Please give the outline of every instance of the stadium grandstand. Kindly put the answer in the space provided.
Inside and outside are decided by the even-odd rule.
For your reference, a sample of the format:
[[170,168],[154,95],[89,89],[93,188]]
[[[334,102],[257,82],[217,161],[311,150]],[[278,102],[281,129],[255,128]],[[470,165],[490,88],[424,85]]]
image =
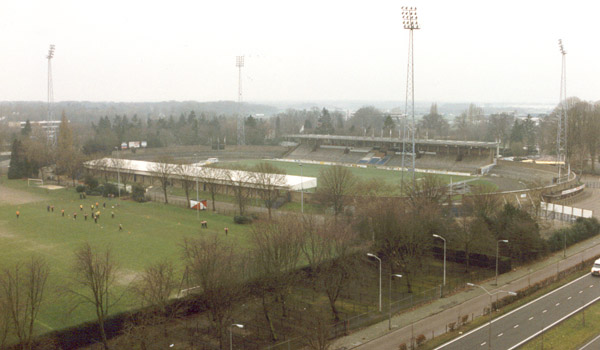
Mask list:
[[[342,163],[351,163],[376,166],[398,167],[402,166],[403,142],[401,138],[304,134],[285,135],[286,139],[298,143],[297,147],[287,154],[285,158],[292,159],[306,159]],[[498,153],[499,143],[495,142],[464,141],[419,139],[415,140],[416,156],[415,167],[419,169],[447,170],[475,174],[481,174],[490,169],[490,165],[495,163],[495,157]],[[408,148],[412,148],[411,142],[406,141],[406,155],[410,155]],[[405,157],[405,167],[408,167],[410,157]]]

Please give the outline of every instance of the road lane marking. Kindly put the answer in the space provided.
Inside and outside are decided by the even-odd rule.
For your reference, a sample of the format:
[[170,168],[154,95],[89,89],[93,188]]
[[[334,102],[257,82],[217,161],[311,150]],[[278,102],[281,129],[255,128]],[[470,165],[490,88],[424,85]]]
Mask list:
[[559,306],[560,304],[561,303],[556,303],[555,306]]
[[499,336],[497,337],[501,337],[503,334],[503,333],[501,333],[497,335]]
[[584,305],[564,316],[558,320],[540,330],[513,346],[507,349],[508,350],[513,350],[517,348],[523,344],[534,338],[544,331],[546,331],[561,322],[577,313],[583,309],[584,309],[590,305],[600,300],[600,297],[597,297]]
[[516,324],[513,328],[515,329],[519,327],[518,323],[517,326]]
[[535,318],[533,316],[529,318],[529,322],[530,321]]
[[569,300],[573,297],[569,296],[568,299]]
[[485,342],[484,342],[479,345],[483,346],[487,343]]
[[580,290],[579,293],[580,294],[584,291],[582,290]]
[[594,286],[594,285],[593,284],[588,287],[591,288]]
[[548,310],[543,310],[542,313],[546,313],[547,311]]
[[[492,320],[491,323],[493,323],[518,311],[524,308],[529,306],[534,303],[546,297],[583,279],[590,276],[586,274],[548,293],[539,297],[536,299],[531,301],[526,304],[519,307],[497,318]],[[465,337],[470,335],[470,334],[478,331],[483,328],[488,326],[488,324],[485,324],[462,335],[434,349],[434,350],[438,350],[443,348],[455,342],[460,340]],[[400,332],[400,329],[396,330]]]

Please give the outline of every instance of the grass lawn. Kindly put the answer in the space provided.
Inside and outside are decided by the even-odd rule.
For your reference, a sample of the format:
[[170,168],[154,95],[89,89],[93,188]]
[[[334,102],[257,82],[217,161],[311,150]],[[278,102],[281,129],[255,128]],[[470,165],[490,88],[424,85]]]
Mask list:
[[[383,181],[396,186],[399,193],[402,173],[400,171],[381,169],[370,167],[366,168],[354,167],[349,167],[353,174],[361,180],[369,180],[373,179]],[[278,161],[253,159],[255,160],[247,160],[227,163],[227,162],[218,163],[224,168],[242,165],[250,167],[264,161],[272,164],[284,170],[286,174],[293,175],[300,175],[300,167],[297,163]],[[309,177],[320,177],[318,173],[330,165],[309,164],[303,163],[302,168],[302,175]],[[456,182],[471,179],[472,177],[444,175],[435,175],[441,178],[444,183]],[[409,181],[411,177],[410,173],[404,171],[404,180]],[[425,173],[416,173],[416,178],[424,177]],[[485,183],[490,184],[487,180],[477,180]]]
[[[243,248],[248,242],[248,227],[234,224],[231,217],[215,214],[209,211],[202,211],[198,220],[195,211],[158,203],[139,203],[88,196],[86,200],[80,200],[74,189],[48,190],[34,187],[28,188],[25,180],[4,180],[1,185],[14,189],[26,191],[38,197],[39,201],[17,205],[8,203],[6,198],[0,199],[0,267],[26,260],[30,255],[42,255],[48,260],[51,269],[46,301],[38,319],[41,332],[77,324],[94,318],[94,312],[91,306],[83,305],[72,312],[68,312],[75,303],[73,296],[65,291],[72,280],[72,269],[74,262],[74,251],[86,241],[95,247],[110,246],[121,271],[118,281],[120,292],[125,292],[129,284],[150,264],[165,259],[171,260],[179,270],[177,275],[181,276],[182,265],[181,254],[181,243],[185,237],[196,238],[219,234],[223,239]],[[125,293],[121,301],[113,309],[113,313],[138,306],[133,304],[133,297]],[[100,218],[97,225],[90,216],[84,221],[83,213],[90,213],[90,205],[99,202]],[[200,229],[200,220],[208,220],[208,229]],[[222,234],[224,226],[230,228],[227,238]],[[54,212],[47,212],[47,205],[54,205]],[[20,210],[20,217],[17,221],[15,213]],[[123,226],[123,232],[117,228],[120,222]],[[65,209],[65,216],[61,217],[61,209]],[[73,212],[77,212],[77,219],[73,219]],[[115,212],[115,218],[111,219],[111,212]],[[83,212],[78,208],[83,204]]]

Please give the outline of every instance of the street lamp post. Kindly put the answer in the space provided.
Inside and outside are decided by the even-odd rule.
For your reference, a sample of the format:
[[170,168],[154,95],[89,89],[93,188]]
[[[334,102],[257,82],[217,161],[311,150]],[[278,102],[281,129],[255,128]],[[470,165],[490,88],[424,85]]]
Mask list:
[[243,324],[233,324],[229,326],[230,340],[230,350],[233,350],[232,340],[233,342],[232,335],[232,327],[237,327],[241,329],[245,327],[244,326]]
[[199,206],[200,208],[199,201],[199,181],[198,176],[199,178],[199,173],[197,164],[199,163],[198,160],[198,154],[194,154],[195,158],[196,156],[196,161],[197,161],[194,168],[194,174],[196,178],[196,192],[197,196],[196,201],[197,201],[196,205],[197,211],[197,218],[199,221]]
[[403,276],[400,274],[390,274],[389,287],[389,322],[388,329],[391,330],[391,314],[392,300],[391,293],[392,277],[396,277],[400,278]]
[[506,243],[510,242],[507,240],[499,240],[497,241],[496,258],[496,268],[495,285],[498,285],[498,265],[499,247],[499,243],[501,242]]
[[447,285],[446,284],[446,239],[443,237],[439,235],[435,234],[433,234],[433,237],[438,238],[443,240],[444,244],[444,258],[443,269],[444,267],[443,276],[443,286]]
[[485,288],[483,286],[471,283],[467,283],[468,286],[474,287],[478,287],[485,291],[489,296],[490,304],[489,312],[490,314],[488,328],[489,328],[488,335],[488,349],[491,349],[491,337],[492,331],[491,333],[492,317],[492,296],[501,293],[506,293],[510,295],[516,296],[517,294],[518,293],[503,290],[499,290],[494,293],[491,293]]
[[380,258],[375,255],[371,253],[367,253],[367,256],[372,257],[377,259],[379,263],[379,312],[383,311],[382,310],[382,273],[381,275],[382,269],[382,262]]
[[302,215],[304,213],[303,208],[304,199],[302,198],[304,197],[303,194],[304,193],[303,188],[303,177],[302,168],[302,164],[303,163],[299,162],[300,171],[301,183],[301,211]]

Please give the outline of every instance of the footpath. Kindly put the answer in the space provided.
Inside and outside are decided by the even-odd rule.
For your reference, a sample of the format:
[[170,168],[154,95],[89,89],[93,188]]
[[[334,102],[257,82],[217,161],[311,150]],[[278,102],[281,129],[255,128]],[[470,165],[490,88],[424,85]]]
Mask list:
[[[423,335],[428,340],[447,332],[449,324],[456,321],[456,325],[461,324],[463,317],[467,316],[468,322],[484,314],[490,303],[490,298],[481,288],[469,288],[465,285],[465,290],[452,295],[437,299],[425,305],[392,317],[392,329],[388,330],[388,320],[379,323],[336,340],[331,349],[359,349],[363,350],[380,349],[398,349],[400,344],[406,344],[408,349],[413,349],[412,345],[418,336]],[[494,285],[495,279],[478,283],[492,294],[500,290],[516,292],[554,276],[587,260],[600,256],[600,237],[596,237],[572,246],[567,249],[567,257],[563,259],[563,251],[557,252],[541,261],[528,266],[519,268],[498,277],[498,286]],[[505,297],[507,293],[499,293],[494,296],[494,301]]]

